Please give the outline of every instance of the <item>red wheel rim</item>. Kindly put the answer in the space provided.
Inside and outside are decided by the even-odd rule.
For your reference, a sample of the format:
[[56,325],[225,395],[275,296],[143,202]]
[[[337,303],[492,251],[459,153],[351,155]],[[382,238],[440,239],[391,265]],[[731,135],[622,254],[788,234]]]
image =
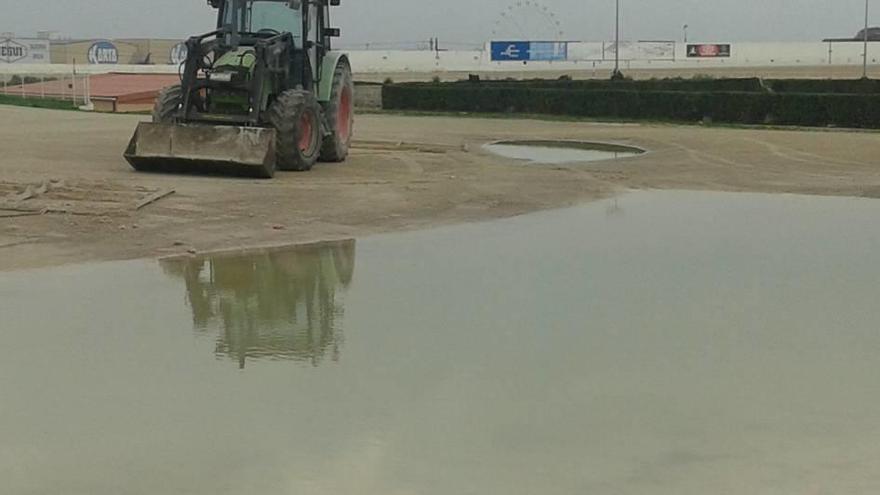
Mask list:
[[315,128],[311,112],[305,111],[300,117],[298,125],[300,136],[298,145],[301,152],[308,153],[312,150],[314,138],[314,128]]
[[337,116],[337,135],[340,141],[347,142],[350,136],[352,120],[352,91],[350,87],[345,87],[341,93]]

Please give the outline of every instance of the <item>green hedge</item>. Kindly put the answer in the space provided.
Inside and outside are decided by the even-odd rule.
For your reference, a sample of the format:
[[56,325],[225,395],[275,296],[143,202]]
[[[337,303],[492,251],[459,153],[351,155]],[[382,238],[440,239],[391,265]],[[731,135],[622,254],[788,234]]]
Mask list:
[[605,90],[556,88],[483,84],[400,84],[383,87],[383,108],[394,110],[440,111],[491,113],[543,114],[582,117],[626,119],[630,120],[697,121],[709,118],[715,122],[729,123],[880,128],[880,94],[816,94],[749,92],[708,92]]
[[866,79],[844,80],[824,80],[802,79],[794,79],[792,80],[766,80],[765,84],[771,88],[774,92],[791,93],[824,93],[847,94],[861,94],[880,93],[880,80]]
[[[590,79],[584,80],[559,79],[555,80],[538,79],[528,80],[491,80],[476,82],[462,81],[446,84],[457,86],[477,85],[494,87],[567,89],[590,90],[650,91],[724,91],[747,92],[761,92],[766,91],[759,78],[713,79],[690,79],[670,78],[668,79],[634,80],[623,80],[619,81]],[[409,83],[418,86],[437,84],[435,83]]]
[[77,109],[72,102],[68,100],[43,99],[39,98],[25,98],[18,96],[6,95],[0,94],[0,105],[8,105],[38,108],[72,110]]
[[7,86],[14,86],[24,84],[31,84],[44,82],[48,82],[57,80],[57,78],[51,77],[43,77],[27,76],[13,75],[7,82]]
[[[536,88],[591,90],[719,92],[767,92],[790,93],[822,93],[855,94],[880,93],[880,80],[777,79],[741,78],[716,79],[704,78],[686,79],[676,78],[662,79],[610,81],[612,80],[573,80],[569,79],[547,80],[485,80],[478,82],[463,81],[441,84],[445,86],[470,86],[516,88]],[[424,82],[426,83],[407,83],[416,86],[431,86],[439,83]]]

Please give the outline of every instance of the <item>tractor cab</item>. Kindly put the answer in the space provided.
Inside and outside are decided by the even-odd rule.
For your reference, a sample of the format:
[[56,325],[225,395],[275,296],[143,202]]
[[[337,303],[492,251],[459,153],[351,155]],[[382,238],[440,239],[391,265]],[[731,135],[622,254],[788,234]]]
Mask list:
[[324,32],[324,25],[329,16],[329,2],[313,2],[298,0],[211,0],[211,5],[218,9],[217,20],[218,45],[214,47],[213,53],[205,53],[203,59],[205,63],[201,68],[200,76],[222,82],[242,81],[242,76],[253,76],[258,46],[270,44],[274,46],[273,51],[278,52],[284,47],[286,57],[290,58],[290,69],[286,75],[292,82],[292,86],[311,89],[316,81],[313,75],[317,73],[325,52],[329,49],[330,41]]
[[219,6],[217,29],[226,26],[234,26],[239,33],[275,35],[285,32],[291,32],[295,38],[301,39],[304,28],[302,8],[288,1],[270,0],[252,0],[238,2],[226,1]]

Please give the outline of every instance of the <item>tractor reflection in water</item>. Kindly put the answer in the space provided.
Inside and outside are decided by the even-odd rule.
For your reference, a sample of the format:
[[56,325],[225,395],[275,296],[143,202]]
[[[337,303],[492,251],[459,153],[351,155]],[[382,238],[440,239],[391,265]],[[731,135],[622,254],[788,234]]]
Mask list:
[[184,279],[196,332],[217,332],[216,354],[233,358],[243,370],[249,359],[285,359],[308,362],[317,367],[329,354],[331,360],[338,361],[343,340],[340,322],[344,307],[338,299],[338,291],[349,287],[353,276],[355,260],[355,240],[295,247],[291,249],[262,251],[245,255],[225,255],[161,262],[165,273]]

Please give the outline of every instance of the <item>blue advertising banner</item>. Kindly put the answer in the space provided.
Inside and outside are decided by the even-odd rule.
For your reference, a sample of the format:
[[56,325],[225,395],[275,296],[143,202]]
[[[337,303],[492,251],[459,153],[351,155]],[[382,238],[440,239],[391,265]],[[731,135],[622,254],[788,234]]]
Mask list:
[[119,60],[119,54],[115,45],[108,41],[98,41],[91,46],[88,52],[88,60],[90,64],[117,64]]
[[565,61],[568,57],[568,42],[537,42],[515,41],[493,41],[491,44],[491,61]]
[[563,61],[567,60],[567,52],[568,44],[563,42],[530,42],[530,60],[535,61]]
[[530,42],[498,41],[491,42],[491,61],[529,61],[530,46]]

